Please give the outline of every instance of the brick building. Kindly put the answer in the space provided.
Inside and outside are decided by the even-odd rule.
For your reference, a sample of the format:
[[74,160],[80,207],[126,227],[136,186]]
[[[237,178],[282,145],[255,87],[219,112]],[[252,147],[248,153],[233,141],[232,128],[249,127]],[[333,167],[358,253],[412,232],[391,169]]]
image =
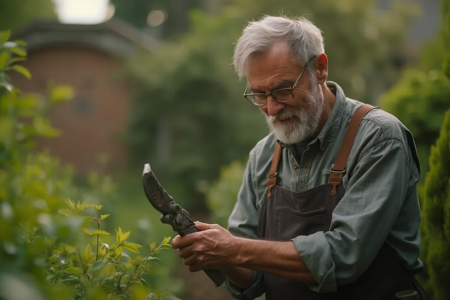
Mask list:
[[28,59],[23,64],[32,73],[32,79],[28,80],[17,74],[11,74],[13,83],[25,92],[39,93],[45,95],[49,81],[74,87],[75,95],[72,101],[55,107],[50,113],[51,123],[63,132],[61,137],[37,140],[38,149],[47,149],[64,163],[74,165],[78,174],[83,175],[92,170],[100,169],[99,155],[110,157],[107,172],[119,172],[126,168],[126,150],[123,141],[132,101],[129,84],[118,76],[125,58],[131,55],[139,47],[150,52],[158,46],[159,42],[115,18],[104,23],[91,25],[71,24],[63,24],[56,22],[34,22],[27,27],[15,32],[12,38],[27,41]]

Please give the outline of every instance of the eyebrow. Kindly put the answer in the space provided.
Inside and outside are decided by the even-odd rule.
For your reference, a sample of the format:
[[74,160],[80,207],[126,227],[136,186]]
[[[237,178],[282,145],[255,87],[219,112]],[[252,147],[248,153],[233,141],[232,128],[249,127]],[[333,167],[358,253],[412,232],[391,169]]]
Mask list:
[[[269,89],[271,91],[278,90],[276,89],[282,88],[286,86],[287,87],[292,87],[294,83],[294,82],[287,80],[282,80],[280,81]],[[253,91],[251,92],[265,93],[265,91],[249,86],[249,90]]]

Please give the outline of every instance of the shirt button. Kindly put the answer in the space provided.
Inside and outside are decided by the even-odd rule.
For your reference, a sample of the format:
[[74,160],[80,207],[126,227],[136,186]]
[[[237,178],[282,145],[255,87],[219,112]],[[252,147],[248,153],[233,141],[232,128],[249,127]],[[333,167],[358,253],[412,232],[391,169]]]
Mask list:
[[294,164],[293,168],[296,170],[299,168],[298,164]]

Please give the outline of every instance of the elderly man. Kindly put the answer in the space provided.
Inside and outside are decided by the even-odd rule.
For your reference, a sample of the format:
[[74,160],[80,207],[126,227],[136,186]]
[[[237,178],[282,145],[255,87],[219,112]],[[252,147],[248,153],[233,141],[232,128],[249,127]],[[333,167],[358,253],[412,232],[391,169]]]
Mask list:
[[265,17],[259,21],[250,23],[245,29],[235,48],[234,65],[240,77],[246,76],[248,83],[244,96],[264,113],[271,132],[252,149],[236,205],[229,219],[229,231],[217,225],[195,223],[199,232],[174,239],[172,244],[191,272],[207,269],[219,269],[227,276],[225,286],[236,299],[253,299],[265,293],[267,299],[396,299],[410,294],[411,299],[421,299],[417,292],[423,294],[413,275],[424,267],[419,259],[420,245],[419,227],[420,215],[416,186],[420,176],[420,167],[411,133],[393,116],[381,110],[347,98],[338,84],[326,81],[328,73],[328,60],[324,52],[323,38],[319,29],[306,19],[293,20],[282,17]]

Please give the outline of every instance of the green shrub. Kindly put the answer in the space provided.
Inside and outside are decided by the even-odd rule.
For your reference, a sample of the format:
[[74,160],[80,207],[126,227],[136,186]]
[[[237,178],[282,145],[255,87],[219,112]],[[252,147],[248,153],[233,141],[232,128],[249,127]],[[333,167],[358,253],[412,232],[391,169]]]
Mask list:
[[384,95],[380,101],[380,107],[396,116],[413,133],[422,169],[424,173],[428,170],[428,159],[430,152],[430,146],[435,142],[438,137],[440,128],[444,118],[444,112],[450,108],[450,82],[444,75],[441,70],[434,70],[426,72],[415,70],[407,70],[398,84]]
[[211,187],[206,189],[206,193],[207,205],[211,212],[211,219],[213,223],[217,223],[226,228],[227,226],[228,219],[237,200],[238,192],[242,182],[243,175],[246,167],[241,163],[237,161],[233,161],[230,165],[222,166],[219,179],[214,182]]
[[433,295],[433,299],[441,300],[450,299],[450,288],[447,281],[450,277],[450,168],[450,109],[446,114],[436,145],[431,147],[430,166],[430,170],[426,176],[422,202],[423,221],[422,226],[423,244],[423,250],[422,257],[426,266],[428,279],[426,283]]
[[[99,178],[95,173],[88,178],[92,188],[79,188],[73,182],[73,168],[61,166],[58,160],[45,153],[30,153],[33,148],[33,139],[37,137],[53,137],[58,135],[59,131],[51,126],[46,114],[54,105],[68,101],[73,94],[70,87],[49,85],[47,96],[24,94],[9,82],[7,72],[16,71],[30,79],[29,71],[16,63],[25,60],[26,54],[21,41],[8,42],[9,32],[0,32],[0,229],[0,300],[38,299],[97,299],[101,298],[116,299],[160,299],[166,296],[150,293],[142,277],[151,271],[149,264],[155,262],[155,254],[168,246],[168,237],[157,247],[153,242],[143,256],[128,257],[126,251],[139,252],[140,245],[128,241],[129,232],[124,233],[120,227],[116,231],[116,240],[109,240],[109,233],[99,226],[110,215],[101,213],[102,206],[98,203],[111,197],[113,190],[110,177]],[[90,204],[72,202],[66,197],[75,197],[79,199],[89,199]],[[87,208],[94,209],[94,216],[87,217],[80,214]],[[91,230],[86,228],[92,220],[96,226]]]

